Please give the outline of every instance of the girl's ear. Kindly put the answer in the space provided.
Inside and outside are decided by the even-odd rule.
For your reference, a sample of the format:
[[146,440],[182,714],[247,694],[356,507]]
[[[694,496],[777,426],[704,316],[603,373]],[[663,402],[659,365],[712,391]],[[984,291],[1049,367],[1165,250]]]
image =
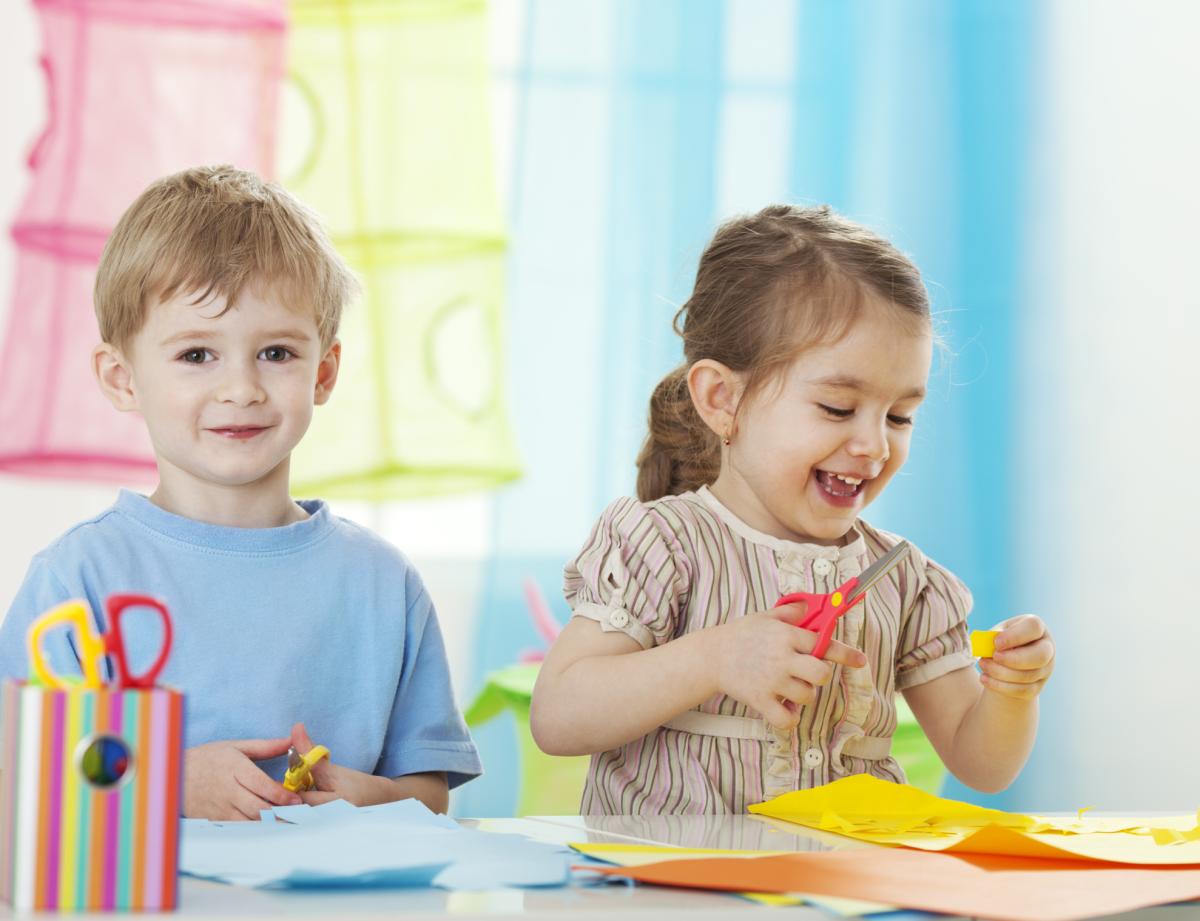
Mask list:
[[710,359],[703,359],[694,363],[688,371],[687,381],[692,401],[702,420],[720,439],[728,438],[734,428],[737,408],[743,391],[742,376],[721,363]]
[[317,375],[314,396],[314,405],[322,405],[327,402],[336,383],[340,364],[340,357],[341,351],[340,340],[335,339],[322,358],[317,370]]
[[116,409],[123,412],[137,410],[137,396],[134,391],[132,369],[128,360],[119,349],[108,343],[102,343],[93,350],[92,358],[93,370],[102,393]]

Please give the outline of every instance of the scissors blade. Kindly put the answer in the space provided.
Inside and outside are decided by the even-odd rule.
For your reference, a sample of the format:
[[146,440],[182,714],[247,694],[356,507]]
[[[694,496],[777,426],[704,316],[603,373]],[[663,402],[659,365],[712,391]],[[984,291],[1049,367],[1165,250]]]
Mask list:
[[901,541],[887,553],[866,569],[858,578],[858,582],[847,600],[852,601],[858,598],[886,575],[907,556],[910,550],[910,544],[906,541]]

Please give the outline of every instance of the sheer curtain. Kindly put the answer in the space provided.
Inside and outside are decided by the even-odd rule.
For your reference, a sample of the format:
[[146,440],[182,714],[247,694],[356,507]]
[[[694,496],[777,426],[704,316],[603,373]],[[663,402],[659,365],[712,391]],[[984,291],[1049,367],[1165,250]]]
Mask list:
[[[976,593],[975,627],[988,627],[1021,603],[1011,588],[1012,339],[1020,312],[1018,278],[1033,16],[1029,3],[755,2],[529,2],[506,7],[517,23],[497,78],[511,130],[509,341],[512,403],[527,477],[497,494],[475,642],[476,678],[538,643],[521,595],[521,579],[535,577],[562,619],[561,571],[608,500],[633,491],[635,460],[652,386],[681,359],[670,318],[688,293],[700,252],[717,222],[774,201],[825,202],[877,229],[912,254],[927,276],[948,350],[940,356],[909,464],[868,517],[880,526],[903,533],[962,576]],[[487,726],[479,734],[492,776],[462,790],[461,813],[506,812],[502,777],[514,770],[507,726]]]

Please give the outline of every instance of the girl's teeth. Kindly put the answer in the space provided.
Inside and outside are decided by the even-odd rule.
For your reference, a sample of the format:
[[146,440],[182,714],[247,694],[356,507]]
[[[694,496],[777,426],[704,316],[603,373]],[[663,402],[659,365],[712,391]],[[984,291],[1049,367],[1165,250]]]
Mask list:
[[851,485],[857,485],[863,482],[863,479],[836,474],[832,474],[838,479]]

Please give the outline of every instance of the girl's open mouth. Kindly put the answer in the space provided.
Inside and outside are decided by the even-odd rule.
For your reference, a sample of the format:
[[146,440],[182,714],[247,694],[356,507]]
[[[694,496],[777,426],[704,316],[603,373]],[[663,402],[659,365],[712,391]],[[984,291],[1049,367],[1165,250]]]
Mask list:
[[839,498],[849,498],[857,496],[863,488],[865,481],[848,475],[838,474],[822,470],[817,470],[815,476],[820,487],[831,496]]

